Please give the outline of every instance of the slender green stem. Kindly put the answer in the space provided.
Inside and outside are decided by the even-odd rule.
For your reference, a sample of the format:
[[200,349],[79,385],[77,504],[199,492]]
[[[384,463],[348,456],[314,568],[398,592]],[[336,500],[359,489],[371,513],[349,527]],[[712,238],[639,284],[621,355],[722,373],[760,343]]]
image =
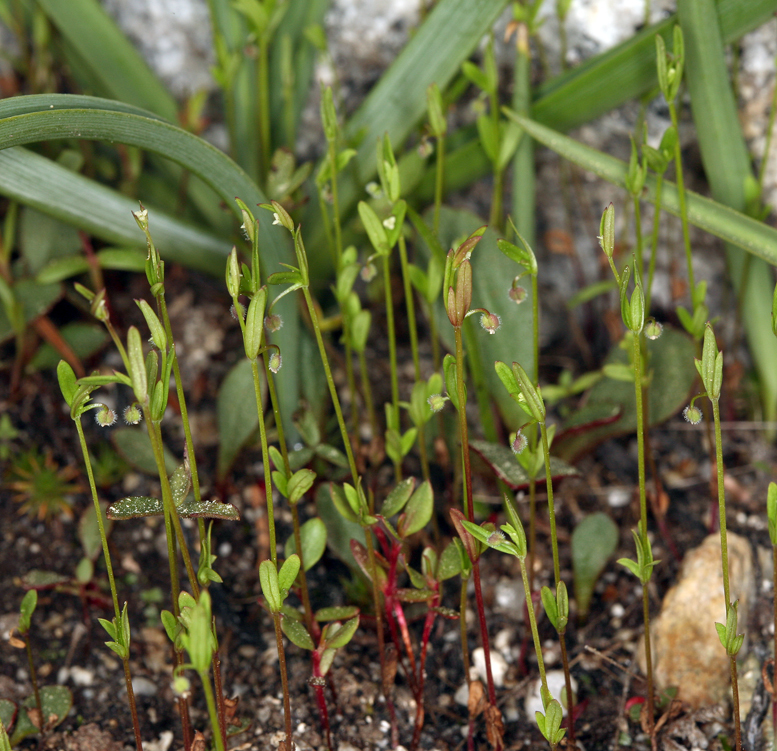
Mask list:
[[730,596],[728,555],[724,479],[724,472],[722,450],[722,436],[720,422],[719,400],[711,399],[712,404],[715,436],[717,482],[719,518],[721,541],[722,567],[724,592],[727,616],[731,605]]
[[[393,306],[393,298],[391,286],[390,266],[389,255],[385,254],[383,260],[384,294],[385,298],[387,322],[389,351],[392,401],[392,414],[394,423],[398,431],[400,430],[399,401],[399,392],[397,364],[396,337]],[[395,463],[396,482],[401,481],[402,477],[401,459]]]
[[741,727],[740,716],[740,703],[738,689],[738,682],[736,656],[730,656],[730,668],[732,689],[733,701],[733,712],[735,735],[735,745],[736,751],[742,751]]
[[775,86],[773,92],[772,100],[770,110],[768,123],[766,131],[766,139],[763,153],[758,175],[758,180],[759,186],[763,189],[765,173],[771,148],[772,135],[777,115],[777,86]]
[[336,144],[333,140],[329,142],[328,155],[331,173],[332,211],[332,217],[334,226],[335,242],[335,262],[336,268],[340,268],[342,253],[342,232],[339,209],[337,159]]
[[358,481],[358,473],[350,440],[339,399],[332,375],[318,319],[313,301],[308,288],[303,286],[302,290],[313,327],[323,366],[330,394],[336,414],[354,486]]
[[[640,503],[640,523],[643,545],[645,549],[650,544],[647,535],[647,515],[644,428],[642,369],[642,362],[640,336],[632,333],[632,359],[634,380],[637,423],[639,499]],[[648,723],[649,733],[655,745],[654,728],[654,696],[652,662],[650,634],[649,594],[647,585],[643,583],[643,617],[645,629],[645,646],[647,671],[647,691]]]
[[269,41],[266,34],[262,34],[259,39],[258,64],[257,76],[258,80],[258,101],[260,134],[260,155],[259,172],[261,185],[265,184],[269,172],[271,153],[270,113],[269,72]]
[[46,723],[46,719],[43,714],[43,709],[39,689],[37,677],[37,673],[31,647],[31,643],[29,635],[29,631],[25,631],[22,635],[24,640],[32,686],[39,720],[43,724],[37,729],[44,730]]
[[530,628],[532,635],[540,676],[542,686],[546,692],[549,692],[546,676],[543,655],[533,603],[532,596],[532,592],[529,581],[524,558],[519,558],[520,567],[524,586],[526,604],[530,622]]
[[470,459],[468,443],[468,427],[466,417],[466,399],[464,365],[464,354],[462,338],[462,329],[459,325],[454,328],[456,356],[457,388],[457,395],[459,407],[457,411],[458,415],[461,450],[461,457],[463,468],[463,503],[464,513],[468,520],[474,523],[474,513],[472,501],[472,493]]
[[636,242],[636,252],[637,266],[640,280],[644,279],[644,262],[643,258],[644,252],[644,241],[642,232],[641,209],[639,197],[635,196],[633,199],[634,211]]
[[574,695],[571,682],[571,674],[565,636],[566,628],[559,632],[559,642],[561,650],[562,664],[565,679],[566,699],[566,706],[569,720],[568,723],[568,729],[569,743],[573,748],[575,744],[574,715]]
[[[772,679],[773,685],[777,677],[777,546],[773,545],[773,554],[772,558],[773,568],[773,618],[774,628],[773,647],[772,674]],[[777,699],[773,694],[772,702],[773,706],[772,716],[773,738],[777,740],[777,712],[774,711],[774,705]]]
[[399,241],[399,253],[404,290],[412,355],[414,367],[415,380],[419,382],[421,377],[417,327],[413,289],[410,279],[408,267],[409,267],[406,244],[404,236],[400,234]]
[[213,730],[213,737],[217,751],[226,751],[221,733],[219,729],[220,727],[219,718],[213,691],[207,671],[200,673],[200,677],[205,695],[211,727]]
[[322,190],[318,190],[320,212],[324,229],[324,233],[327,239],[327,244],[332,257],[333,262],[337,267],[337,252],[335,248],[335,242],[328,208]]
[[533,592],[534,578],[534,564],[536,545],[536,477],[532,474],[529,479],[530,518],[529,523],[528,554],[529,590]]
[[656,262],[659,230],[661,213],[660,208],[661,193],[663,181],[663,175],[656,175],[656,199],[651,238],[651,245],[649,267],[647,284],[645,288],[645,310],[648,315],[650,313],[651,305],[652,286],[654,277]]
[[260,439],[265,480],[265,491],[267,510],[270,551],[270,557],[273,563],[277,568],[277,551],[275,527],[273,494],[270,462],[263,407],[258,366],[257,360],[253,359],[251,365],[260,434]]
[[283,644],[280,613],[274,611],[273,618],[277,650],[279,661],[279,666],[282,684],[284,712],[286,739],[286,749],[293,749],[294,747],[292,736],[292,730],[290,700],[285,655]]
[[[119,624],[121,620],[121,614],[108,543],[91,462],[80,417],[75,423],[84,460],[89,484],[95,509],[98,527],[115,615],[115,624]],[[123,661],[125,680],[133,725],[133,729],[137,751],[142,751],[142,740],[137,709],[129,664],[129,657],[124,657]]]
[[440,210],[442,204],[444,184],[445,145],[446,141],[445,136],[439,136],[437,140],[436,166],[435,179],[433,227],[434,236],[439,239]]
[[681,219],[683,239],[688,271],[688,277],[691,299],[695,310],[695,284],[693,270],[687,208],[683,174],[682,161],[679,137],[679,130],[677,114],[674,103],[669,102],[669,107],[672,124],[678,134],[675,144],[674,151],[676,175],[676,182]]
[[348,315],[342,310],[343,332],[343,339],[345,347],[345,353],[346,373],[349,392],[351,400],[351,419],[353,432],[355,436],[359,436],[359,411],[356,406],[355,402],[357,394],[355,374],[353,364],[353,350],[350,338],[350,323]]
[[375,410],[371,387],[364,350],[357,351],[357,354],[359,363],[360,375],[362,386],[362,390],[369,419],[373,437],[378,435],[378,422]]
[[560,575],[560,568],[556,527],[555,508],[553,494],[552,472],[551,470],[549,448],[546,425],[540,422],[541,443],[544,457],[548,503],[549,518],[555,583],[557,588],[561,580]]

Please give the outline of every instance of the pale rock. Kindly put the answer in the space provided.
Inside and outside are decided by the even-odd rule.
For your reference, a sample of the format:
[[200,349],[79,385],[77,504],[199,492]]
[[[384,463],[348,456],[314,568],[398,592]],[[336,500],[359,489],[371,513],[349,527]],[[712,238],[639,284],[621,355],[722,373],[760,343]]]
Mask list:
[[[524,708],[526,713],[529,718],[534,718],[537,711],[544,712],[541,694],[541,681],[538,679],[532,683],[525,700]],[[566,708],[562,699],[562,693],[565,688],[565,678],[563,670],[546,671],[546,679],[551,696],[560,702],[565,716],[566,714]],[[573,695],[577,694],[577,681],[571,675],[571,683]]]
[[[495,687],[500,688],[504,685],[504,680],[508,667],[507,662],[502,654],[495,649],[491,649],[490,653],[491,671],[493,680]],[[487,681],[486,665],[483,647],[479,647],[472,651],[472,658],[474,666],[477,670],[478,676],[486,685]]]
[[[678,686],[678,698],[694,709],[729,700],[730,665],[715,628],[715,623],[725,623],[726,617],[721,560],[720,534],[708,536],[701,545],[687,553],[682,565],[678,582],[669,590],[664,598],[659,616],[651,621],[651,647],[655,682],[658,689],[673,686]],[[755,587],[752,555],[749,543],[744,537],[727,533],[731,600],[739,600],[738,615],[739,633],[746,633],[750,604],[753,600]],[[638,655],[640,667],[645,672],[644,640],[640,640]]]

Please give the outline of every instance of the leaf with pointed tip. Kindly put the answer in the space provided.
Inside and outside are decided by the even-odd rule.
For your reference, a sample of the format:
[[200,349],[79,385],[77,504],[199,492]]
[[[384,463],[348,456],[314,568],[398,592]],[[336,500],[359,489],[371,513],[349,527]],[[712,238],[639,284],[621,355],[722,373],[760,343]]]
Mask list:
[[332,607],[322,608],[315,612],[314,617],[317,622],[325,622],[339,620],[344,620],[352,618],[359,614],[359,608],[355,606],[342,606],[338,607]]
[[313,640],[305,627],[301,622],[284,616],[281,621],[281,627],[283,632],[292,643],[303,649],[313,651],[315,647]]
[[[55,685],[42,686],[39,692],[43,714],[48,729],[52,729],[58,725],[64,720],[71,708],[73,702],[72,695],[69,689],[63,686]],[[32,722],[27,710],[33,710],[36,706],[36,700],[34,696],[29,696],[22,704],[22,710],[18,716],[16,726],[10,740],[13,747],[29,736],[40,732],[39,728]]]
[[332,625],[327,633],[327,637],[325,641],[325,648],[330,649],[337,649],[345,646],[352,638],[359,626],[359,616],[357,615],[349,620],[332,633]]
[[574,580],[574,589],[580,617],[586,618],[595,585],[605,566],[617,547],[619,539],[618,527],[606,513],[598,512],[586,517],[578,524],[572,534],[571,546]]
[[[471,440],[470,446],[492,469],[498,477],[514,489],[525,487],[529,485],[530,479],[524,468],[520,465],[513,451],[507,446],[482,440]],[[574,467],[555,456],[550,457],[551,474],[554,480],[577,475],[580,473]],[[537,477],[538,483],[545,482],[545,474]]]
[[198,502],[192,499],[183,503],[178,509],[178,513],[181,518],[204,518],[237,521],[241,518],[238,511],[234,504],[221,502],[216,500],[201,500]]

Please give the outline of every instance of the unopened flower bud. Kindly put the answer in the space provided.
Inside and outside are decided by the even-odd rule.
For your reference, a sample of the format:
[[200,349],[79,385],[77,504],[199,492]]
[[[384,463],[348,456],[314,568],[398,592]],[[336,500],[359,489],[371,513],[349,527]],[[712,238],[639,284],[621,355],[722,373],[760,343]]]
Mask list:
[[498,330],[501,325],[501,318],[496,314],[488,312],[484,312],[481,316],[480,321],[481,326],[490,334],[494,334]]
[[521,303],[525,300],[527,296],[527,292],[525,288],[521,286],[514,283],[508,292],[508,297],[512,300],[517,304]]
[[428,397],[427,401],[430,407],[433,412],[439,412],[443,408],[445,403],[448,399],[441,394],[434,394]]
[[102,427],[111,427],[116,421],[117,417],[115,411],[104,405],[95,413],[95,419],[98,425]]
[[528,443],[526,436],[525,436],[520,429],[512,438],[510,447],[514,454],[518,455],[527,447]]
[[365,190],[371,198],[376,199],[382,197],[382,191],[380,186],[376,181],[371,181],[365,186]]
[[663,325],[652,318],[645,323],[644,332],[646,337],[651,340],[655,340],[661,336],[663,329]]
[[278,331],[283,325],[283,321],[281,316],[277,314],[272,314],[267,316],[264,321],[267,331],[271,333]]

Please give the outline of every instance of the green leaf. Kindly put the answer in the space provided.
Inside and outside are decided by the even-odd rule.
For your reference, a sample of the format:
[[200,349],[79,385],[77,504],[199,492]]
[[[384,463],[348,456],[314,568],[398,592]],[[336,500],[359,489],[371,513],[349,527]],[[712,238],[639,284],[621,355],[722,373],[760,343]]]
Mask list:
[[[129,463],[140,471],[150,475],[157,475],[157,468],[150,440],[146,429],[140,426],[117,428],[111,433],[111,439],[117,452]],[[165,445],[164,449],[165,465],[166,470],[170,475],[177,468],[178,462],[170,450]]]
[[57,373],[60,389],[67,405],[71,406],[77,390],[77,382],[75,374],[72,367],[65,360],[60,360],[57,366]]
[[572,534],[571,545],[575,595],[581,619],[586,617],[595,585],[606,564],[617,548],[619,537],[617,526],[608,515],[600,512],[586,516],[576,527]]
[[388,519],[400,512],[404,507],[413,492],[416,482],[416,478],[410,477],[397,484],[389,493],[380,509],[380,515]]
[[271,612],[275,613],[279,612],[283,603],[278,578],[278,574],[274,563],[269,560],[265,560],[260,563],[260,584],[263,595]]
[[161,516],[165,513],[162,499],[142,496],[136,496],[132,497],[126,497],[107,507],[107,518],[111,520],[122,520],[152,516]]
[[292,475],[288,482],[288,498],[290,503],[295,504],[299,502],[312,486],[316,478],[316,474],[313,470],[307,469],[300,469]]
[[[68,714],[72,706],[72,695],[69,689],[63,686],[49,686],[41,686],[39,691],[43,716],[46,720],[48,729],[52,729],[60,724]],[[12,746],[15,746],[30,735],[38,734],[40,731],[31,720],[26,710],[30,710],[36,707],[36,701],[35,696],[30,696],[22,702],[22,707],[18,714],[16,726],[10,740]]]
[[[495,473],[497,477],[507,483],[513,489],[527,487],[531,479],[525,469],[521,466],[512,450],[506,445],[491,443],[487,441],[477,439],[470,441],[470,448],[476,452],[491,468]],[[575,476],[579,474],[576,468],[555,456],[551,456],[550,465],[553,479],[557,479],[570,476]],[[537,482],[541,484],[545,480],[544,476],[537,477]]]
[[358,212],[363,225],[370,241],[376,252],[382,255],[388,254],[390,250],[386,229],[375,212],[370,205],[361,200],[358,205]]
[[319,518],[324,522],[327,528],[327,543],[329,548],[335,556],[351,567],[356,569],[356,564],[350,548],[350,539],[356,539],[363,543],[365,539],[365,532],[356,520],[346,519],[337,509],[332,499],[331,489],[322,483],[316,494],[316,506]]
[[192,499],[181,504],[178,508],[178,515],[182,518],[204,518],[237,521],[241,518],[238,511],[234,504],[221,502],[214,500],[200,500],[199,502]]
[[298,647],[307,650],[313,651],[315,647],[313,640],[303,624],[297,620],[286,617],[282,617],[281,622],[281,627],[283,632],[290,641]]
[[339,607],[329,607],[319,609],[314,615],[316,621],[321,622],[350,619],[359,614],[359,608],[355,606],[343,606]]
[[[91,504],[80,517],[78,525],[78,536],[85,556],[92,561],[96,560],[102,550],[102,541],[97,520],[97,516],[94,504]],[[107,537],[111,534],[112,524],[106,516],[107,503],[101,502],[100,505],[104,530]]]
[[[86,359],[95,354],[108,340],[108,336],[103,327],[94,324],[77,322],[64,325],[59,330],[60,335],[80,359]],[[27,367],[31,370],[40,370],[54,368],[60,360],[61,354],[50,344],[46,342],[40,346]]]
[[278,582],[282,592],[288,592],[292,587],[300,568],[300,561],[298,555],[292,554],[283,564],[278,574]]
[[397,530],[399,535],[404,538],[423,529],[430,520],[433,512],[434,501],[431,483],[427,480],[421,484],[408,501],[404,512],[399,520]]
[[444,549],[440,557],[437,573],[437,577],[439,581],[443,581],[457,575],[461,572],[461,557],[455,544],[451,541]]
[[[565,460],[570,461],[609,437],[633,432],[636,428],[635,400],[633,383],[603,379],[594,385],[587,397],[585,405],[565,421],[554,442],[554,451]],[[646,341],[646,347],[649,358],[647,368],[651,377],[648,389],[648,425],[655,425],[667,420],[686,405],[696,377],[693,361],[696,350],[693,341],[684,334],[666,325],[660,339]],[[607,362],[628,363],[628,354],[616,345],[608,356]]]
[[218,476],[223,479],[229,471],[240,451],[258,428],[258,419],[251,362],[243,358],[229,372],[222,383],[217,400],[217,409],[219,432],[218,465]]
[[327,637],[325,641],[325,648],[330,649],[336,649],[344,647],[352,638],[359,626],[359,616],[357,615],[349,620],[332,633],[335,624],[332,624],[327,632]]
[[[62,287],[58,284],[39,284],[32,280],[25,279],[13,283],[13,292],[16,300],[20,302],[22,310],[23,321],[28,324],[37,317],[46,313],[62,297]],[[14,329],[6,314],[4,306],[0,306],[0,343],[14,335]]]
[[[326,548],[327,536],[326,526],[321,519],[314,517],[301,525],[300,530],[302,549],[302,559],[304,563],[304,570],[308,571],[320,560]],[[290,535],[285,547],[285,554],[287,558],[297,552],[294,536]]]

